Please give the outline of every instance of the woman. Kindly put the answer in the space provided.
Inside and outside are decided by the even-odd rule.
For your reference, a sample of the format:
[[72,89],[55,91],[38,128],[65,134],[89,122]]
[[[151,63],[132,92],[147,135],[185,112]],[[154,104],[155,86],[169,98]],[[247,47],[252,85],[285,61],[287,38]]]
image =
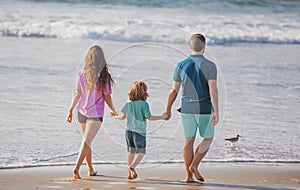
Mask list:
[[83,136],[82,142],[76,164],[73,170],[73,179],[81,179],[79,172],[80,166],[85,158],[87,164],[88,170],[88,175],[91,176],[96,175],[97,172],[93,170],[92,163],[92,158],[91,145],[92,141],[96,135],[103,121],[104,109],[104,101],[115,115],[116,113],[111,97],[113,81],[111,75],[108,70],[106,61],[102,49],[98,46],[94,46],[89,49],[86,57],[85,64],[83,70],[79,71],[77,80],[76,89],[67,117],[67,122],[72,122],[73,110],[76,105],[78,110],[78,120],[80,124],[82,130]]

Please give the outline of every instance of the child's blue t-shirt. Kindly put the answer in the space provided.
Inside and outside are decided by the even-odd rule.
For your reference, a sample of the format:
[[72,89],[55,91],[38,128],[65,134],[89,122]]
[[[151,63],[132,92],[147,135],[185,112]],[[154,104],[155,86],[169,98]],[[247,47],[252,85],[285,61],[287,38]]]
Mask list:
[[131,101],[126,103],[122,109],[121,112],[125,114],[127,119],[127,130],[139,133],[140,134],[146,136],[146,119],[151,116],[149,105],[146,101],[140,100],[136,101]]

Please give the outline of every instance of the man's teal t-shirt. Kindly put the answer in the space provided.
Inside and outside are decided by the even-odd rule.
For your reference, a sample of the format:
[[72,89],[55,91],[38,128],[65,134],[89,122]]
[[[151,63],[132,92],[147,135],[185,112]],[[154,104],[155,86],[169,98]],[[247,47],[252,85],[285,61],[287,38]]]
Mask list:
[[208,81],[217,79],[217,69],[215,64],[207,59],[202,55],[190,55],[189,57],[179,63],[178,64],[174,72],[173,81],[181,83],[182,87],[182,99],[180,111],[181,113],[196,114],[210,114],[212,109],[212,105],[210,96],[209,92],[209,88]]
[[146,119],[151,116],[149,105],[146,101],[140,100],[136,101],[127,102],[122,109],[121,112],[125,114],[127,119],[127,130],[139,133],[140,134],[146,136]]

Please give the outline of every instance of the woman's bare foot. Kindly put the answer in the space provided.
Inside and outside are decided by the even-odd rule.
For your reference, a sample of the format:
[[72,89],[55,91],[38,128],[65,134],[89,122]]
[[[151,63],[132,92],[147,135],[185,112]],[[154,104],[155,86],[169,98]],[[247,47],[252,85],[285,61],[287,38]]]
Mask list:
[[187,178],[183,181],[186,183],[193,183],[194,181],[195,180],[191,177],[185,177]]
[[134,168],[129,167],[129,170],[131,174],[132,179],[136,179],[137,178],[137,174],[135,170],[134,169]]
[[88,174],[88,176],[96,176],[97,175],[97,171],[91,170],[93,171],[89,171]]
[[198,169],[191,166],[190,165],[189,170],[192,174],[193,172],[193,174],[196,178],[198,180],[202,182],[204,182],[204,179],[199,172]]
[[80,175],[79,174],[78,170],[75,170],[74,168],[73,173],[73,179],[81,179]]

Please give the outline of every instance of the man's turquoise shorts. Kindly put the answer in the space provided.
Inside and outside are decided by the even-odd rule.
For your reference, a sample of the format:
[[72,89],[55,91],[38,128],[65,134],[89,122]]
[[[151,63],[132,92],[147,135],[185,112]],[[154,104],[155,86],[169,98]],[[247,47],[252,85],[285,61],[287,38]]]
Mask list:
[[211,114],[188,114],[182,113],[181,116],[182,121],[184,129],[185,136],[186,138],[195,137],[196,135],[197,129],[199,129],[199,133],[202,138],[212,138],[214,135],[214,129],[213,122],[211,119]]

